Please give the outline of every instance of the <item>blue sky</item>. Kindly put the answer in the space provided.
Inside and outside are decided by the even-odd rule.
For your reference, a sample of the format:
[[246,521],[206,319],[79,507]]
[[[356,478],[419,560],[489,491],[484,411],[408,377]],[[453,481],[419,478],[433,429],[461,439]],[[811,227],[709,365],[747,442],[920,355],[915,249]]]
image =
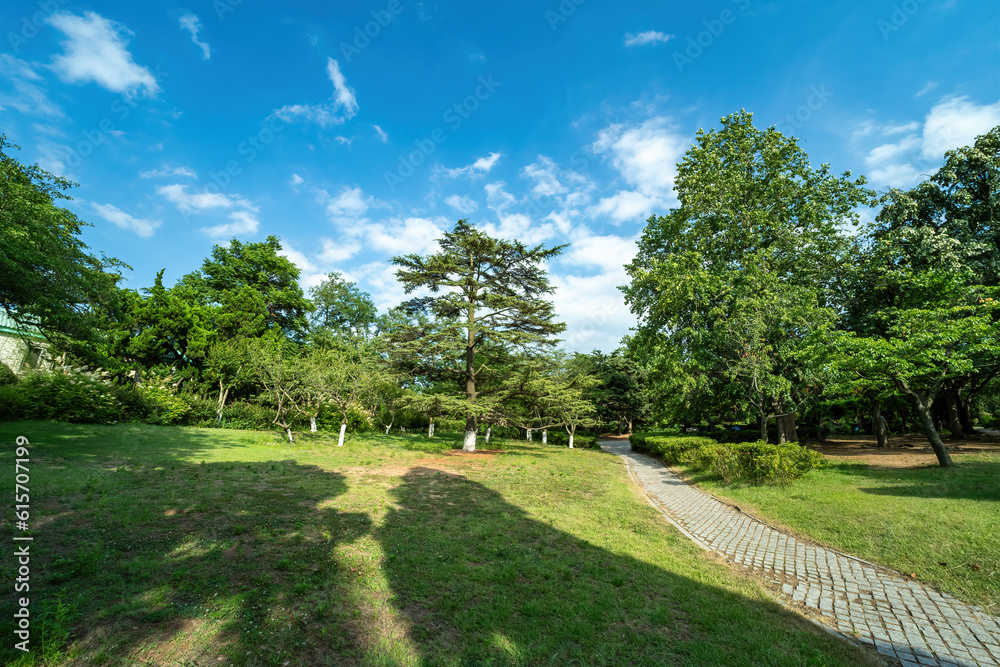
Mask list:
[[396,254],[433,252],[439,234],[462,217],[496,235],[569,248],[549,266],[569,349],[611,351],[634,322],[617,289],[649,214],[663,214],[676,202],[672,189],[675,166],[700,128],[716,127],[720,118],[743,108],[753,112],[756,124],[797,136],[814,163],[865,174],[876,188],[912,186],[939,166],[943,153],[1000,124],[1000,3],[980,0],[815,3],[733,0],[699,3],[559,1],[287,3],[216,0],[190,4],[5,0],[0,17],[0,131],[23,149],[17,157],[79,182],[69,206],[88,223],[85,242],[130,264],[127,287],[143,288],[164,268],[166,284],[199,267],[215,243],[279,236],[308,289],[334,270],[357,282],[384,311],[404,298],[388,259]]

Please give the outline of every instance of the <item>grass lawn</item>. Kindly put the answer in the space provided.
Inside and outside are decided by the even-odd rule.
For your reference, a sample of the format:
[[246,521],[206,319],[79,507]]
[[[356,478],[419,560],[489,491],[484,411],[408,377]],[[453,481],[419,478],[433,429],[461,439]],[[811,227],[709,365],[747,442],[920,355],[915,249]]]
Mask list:
[[916,467],[885,467],[830,458],[831,464],[825,469],[813,471],[788,486],[725,486],[688,471],[688,477],[710,493],[732,502],[762,518],[787,527],[800,534],[843,551],[902,572],[965,601],[983,607],[989,614],[1000,617],[1000,454],[969,454],[956,457],[957,468],[945,469],[933,465]]
[[[291,445],[273,434],[175,427],[0,423],[0,491],[5,499],[4,541],[12,546],[14,439],[19,434],[30,438],[32,653],[12,650],[14,593],[0,598],[0,663],[16,665],[657,665],[678,664],[777,665],[881,665],[877,655],[837,640],[771,600],[759,584],[714,561],[671,528],[631,485],[619,458],[600,452],[507,441],[501,451],[466,454],[452,450],[461,436],[354,436],[343,449],[323,434]],[[2,550],[2,580],[12,587],[17,567],[9,545]]]

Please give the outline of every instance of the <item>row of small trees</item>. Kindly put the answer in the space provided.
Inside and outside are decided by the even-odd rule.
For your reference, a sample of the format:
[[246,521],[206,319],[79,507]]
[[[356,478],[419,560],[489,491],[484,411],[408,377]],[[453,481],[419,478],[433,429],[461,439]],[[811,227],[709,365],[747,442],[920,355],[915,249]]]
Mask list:
[[[699,421],[756,417],[764,439],[770,419],[776,422],[779,442],[798,439],[796,418],[858,403],[870,408],[880,444],[886,443],[880,408],[885,401],[904,399],[917,418],[943,467],[952,463],[936,426],[943,421],[955,436],[972,433],[975,398],[989,391],[1000,368],[1000,332],[997,291],[1000,269],[1000,127],[977,139],[975,145],[948,152],[944,165],[926,181],[908,192],[893,189],[879,194],[865,187],[865,178],[831,174],[828,164],[814,169],[794,138],[752,126],[752,114],[741,112],[722,119],[721,129],[702,132],[677,168],[678,207],[648,220],[636,258],[626,267],[632,281],[624,288],[625,298],[640,321],[628,350],[653,365],[661,413],[669,419]],[[865,205],[881,207],[874,222],[859,226],[858,209]],[[940,420],[942,400],[947,418]]]

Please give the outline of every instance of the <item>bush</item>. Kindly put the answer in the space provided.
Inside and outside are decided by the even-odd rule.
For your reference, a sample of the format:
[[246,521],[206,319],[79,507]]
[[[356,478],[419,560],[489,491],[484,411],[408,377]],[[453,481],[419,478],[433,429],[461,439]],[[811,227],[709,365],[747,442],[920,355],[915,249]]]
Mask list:
[[0,421],[15,421],[28,418],[29,404],[16,385],[8,385],[6,386],[0,386]]
[[181,423],[189,411],[189,407],[182,397],[176,394],[174,390],[167,385],[165,381],[159,382],[150,382],[139,387],[138,391],[146,400],[149,408],[149,412],[145,419],[146,423],[157,425],[173,425]]
[[234,401],[223,407],[223,416],[221,427],[232,429],[259,430],[267,430],[275,428],[273,424],[274,410],[263,406],[242,401]]
[[[743,443],[756,442],[760,441],[760,432],[758,428],[735,431],[726,430],[707,433],[706,435],[721,443]],[[768,429],[768,440],[777,442],[777,433],[776,429]]]
[[709,437],[687,436],[681,437],[659,436],[636,432],[630,439],[633,450],[660,457],[669,465],[684,463],[690,465],[694,470],[706,472],[726,483],[745,482],[754,484],[777,483],[786,483],[801,476],[810,470],[823,466],[825,462],[823,455],[793,442],[776,445],[760,441],[745,443],[720,443]]
[[109,423],[119,420],[122,415],[121,407],[115,399],[113,386],[90,374],[76,371],[66,371],[35,372],[26,376],[14,387],[21,397],[21,415],[14,418],[27,419],[52,420],[82,423]]
[[4,363],[0,362],[0,386],[8,386],[17,384],[19,380],[18,376]]

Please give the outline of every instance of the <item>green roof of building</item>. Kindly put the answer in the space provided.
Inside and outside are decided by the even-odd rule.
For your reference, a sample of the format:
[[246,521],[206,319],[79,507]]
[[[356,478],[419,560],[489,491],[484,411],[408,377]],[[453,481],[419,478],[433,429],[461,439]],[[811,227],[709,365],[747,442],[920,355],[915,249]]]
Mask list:
[[20,325],[16,322],[2,309],[0,309],[0,335],[5,334],[45,340],[45,337],[37,326],[31,325]]

